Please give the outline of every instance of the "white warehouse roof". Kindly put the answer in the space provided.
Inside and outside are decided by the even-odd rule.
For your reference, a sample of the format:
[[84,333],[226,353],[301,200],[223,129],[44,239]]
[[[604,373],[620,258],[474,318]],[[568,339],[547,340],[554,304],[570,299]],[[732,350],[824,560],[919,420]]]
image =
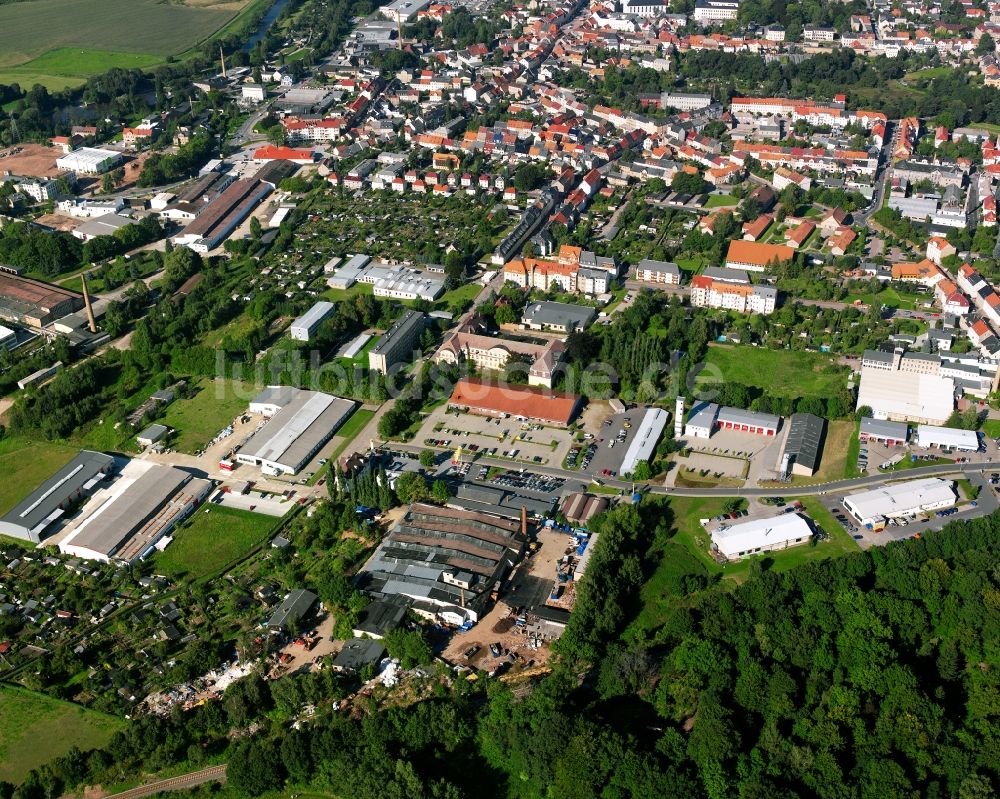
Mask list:
[[908,515],[924,510],[950,506],[956,501],[952,482],[938,478],[924,478],[890,485],[850,495],[843,502],[859,520],[866,523],[879,517],[891,518]]
[[621,474],[629,474],[634,472],[636,466],[641,460],[650,461],[655,450],[656,445],[667,423],[669,416],[668,412],[659,408],[648,408],[623,459],[620,469]]
[[790,513],[775,517],[751,520],[720,529],[712,533],[712,540],[722,554],[729,558],[733,558],[756,551],[765,551],[781,547],[811,536],[812,532],[806,520],[798,514]]
[[926,447],[935,446],[948,447],[965,451],[977,451],[979,447],[979,438],[977,433],[973,431],[927,425],[918,425],[917,430],[917,442],[919,446]]
[[900,421],[906,419],[915,421],[944,423],[954,410],[954,383],[952,379],[931,375],[862,367],[857,407],[869,406],[875,417]]

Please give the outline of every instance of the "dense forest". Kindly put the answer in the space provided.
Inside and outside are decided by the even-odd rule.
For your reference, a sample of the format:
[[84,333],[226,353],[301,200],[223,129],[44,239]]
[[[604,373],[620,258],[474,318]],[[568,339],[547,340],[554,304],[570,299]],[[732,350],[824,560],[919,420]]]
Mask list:
[[[753,562],[748,578],[739,586],[674,566],[671,579],[658,581],[667,610],[654,628],[635,628],[641,586],[671,547],[672,521],[667,504],[621,507],[596,521],[601,536],[551,673],[526,690],[496,681],[449,679],[445,669],[430,678],[437,688],[420,701],[402,697],[380,708],[363,698],[354,713],[320,712],[297,731],[287,727],[305,703],[323,707],[355,690],[353,679],[327,671],[266,682],[253,675],[236,684],[221,701],[165,718],[137,717],[101,751],[71,754],[32,773],[14,795],[19,799],[54,795],[64,787],[219,756],[229,761],[228,796],[246,796],[310,785],[345,799],[500,797],[534,799],[748,797],[858,799],[937,797],[978,799],[997,795],[1000,737],[1000,515],[951,524],[940,533],[775,573],[766,558]],[[323,592],[337,596],[351,591],[338,577]]]

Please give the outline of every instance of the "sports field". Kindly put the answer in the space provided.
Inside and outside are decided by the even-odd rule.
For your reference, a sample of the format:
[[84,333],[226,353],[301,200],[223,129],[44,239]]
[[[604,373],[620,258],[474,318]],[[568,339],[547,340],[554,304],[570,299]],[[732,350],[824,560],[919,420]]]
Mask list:
[[28,771],[66,753],[73,746],[86,750],[103,746],[123,723],[116,718],[84,709],[74,704],[57,700],[42,694],[3,685],[0,689],[0,780],[18,783]]
[[0,473],[5,477],[0,483],[0,515],[5,514],[21,501],[42,482],[50,477],[63,466],[78,452],[78,448],[14,438],[0,439]]
[[148,67],[161,62],[168,56],[180,53],[206,39],[229,22],[248,5],[249,0],[202,0],[186,3],[157,0],[25,0],[0,6],[0,83],[19,83],[24,89],[40,82],[52,91],[81,83],[85,79],[114,67]]

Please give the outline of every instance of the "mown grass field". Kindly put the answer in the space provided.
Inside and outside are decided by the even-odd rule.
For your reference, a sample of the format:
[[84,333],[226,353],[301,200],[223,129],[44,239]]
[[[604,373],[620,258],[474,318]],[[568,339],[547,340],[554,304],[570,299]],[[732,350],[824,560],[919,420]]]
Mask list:
[[78,84],[87,78],[115,67],[149,67],[202,41],[233,20],[246,5],[246,0],[211,0],[197,6],[151,0],[25,0],[0,6],[0,83],[20,83],[25,89],[38,82],[53,91]]
[[227,380],[210,380],[204,379],[191,386],[196,393],[189,398],[177,400],[167,407],[163,417],[157,421],[176,430],[170,444],[180,451],[191,454],[202,448],[238,415],[246,409],[255,392],[250,387]]
[[824,354],[801,351],[775,351],[764,348],[729,346],[711,346],[705,361],[718,369],[722,379],[766,390],[771,396],[825,398],[834,394],[846,384],[848,368],[837,364],[833,358]]
[[164,551],[155,555],[153,563],[155,572],[174,578],[187,577],[196,578],[215,572],[240,557],[262,541],[267,532],[275,526],[278,520],[273,517],[207,503],[191,517],[188,523],[174,531],[174,539]]
[[41,483],[69,461],[79,450],[74,447],[15,438],[0,439],[0,473],[4,479],[0,481],[0,515],[7,513]]
[[18,783],[31,769],[65,754],[73,745],[85,750],[103,746],[124,723],[115,718],[91,711],[70,703],[57,700],[42,694],[3,685],[0,689],[0,780]]

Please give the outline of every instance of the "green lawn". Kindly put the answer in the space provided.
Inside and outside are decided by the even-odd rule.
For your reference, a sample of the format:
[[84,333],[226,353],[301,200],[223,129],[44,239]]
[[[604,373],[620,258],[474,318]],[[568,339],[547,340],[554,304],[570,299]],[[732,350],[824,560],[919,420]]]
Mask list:
[[191,517],[188,522],[174,532],[174,539],[164,551],[156,554],[153,561],[155,571],[173,578],[185,577],[198,578],[218,571],[262,542],[269,531],[277,524],[278,520],[273,517],[207,503]]
[[704,260],[698,256],[694,258],[686,259],[677,259],[676,262],[679,268],[685,272],[694,273],[698,272],[704,265]]
[[43,442],[30,441],[13,437],[0,439],[0,473],[4,478],[0,483],[0,515],[5,514],[20,502],[40,484],[72,459],[79,449],[73,447]]
[[471,304],[482,290],[484,287],[476,283],[468,283],[443,294],[434,304],[440,309],[447,310],[453,306],[461,307],[465,305]]
[[857,465],[858,458],[860,453],[861,444],[859,436],[860,430],[860,421],[854,424],[854,433],[848,444],[847,456],[845,460],[842,477],[847,478],[855,477],[860,475]]
[[375,414],[375,411],[363,408],[359,408],[354,413],[336,432],[336,436],[342,439],[340,444],[332,451],[329,457],[330,462],[336,460],[353,441],[369,422]]
[[891,287],[887,287],[875,294],[867,293],[852,293],[843,301],[851,303],[859,300],[866,305],[878,304],[905,310],[914,310],[921,303],[929,300],[933,297],[928,294],[911,294],[901,293]]
[[[749,559],[723,565],[716,562],[709,554],[710,537],[699,520],[721,514],[726,498],[693,498],[685,497],[668,500],[675,517],[674,526],[677,532],[671,541],[686,548],[688,554],[711,574],[720,574],[725,579],[740,581],[746,578],[750,563]],[[857,544],[822,505],[816,497],[799,498],[806,514],[824,531],[830,535],[830,540],[815,544],[809,543],[763,554],[771,569],[785,571],[808,561],[850,553],[858,550]],[[650,582],[672,580],[678,565],[662,562]],[[654,604],[651,613],[657,612]]]
[[113,717],[87,710],[71,703],[60,701],[42,694],[8,686],[0,686],[0,779],[16,783],[22,779],[28,771],[66,753],[73,746],[86,750],[103,746],[117,729],[123,727],[123,722]]
[[709,208],[731,207],[737,205],[739,201],[731,195],[725,195],[713,194],[708,197],[704,207]]
[[989,437],[993,438],[1000,437],[1000,420],[991,419],[985,421],[982,426],[983,433]]
[[212,438],[229,424],[235,417],[246,409],[255,392],[249,385],[227,380],[213,380],[203,379],[193,383],[192,389],[195,393],[190,398],[177,400],[167,407],[163,417],[156,421],[176,430],[171,443],[177,450],[187,453],[193,453],[204,447]]
[[[712,345],[705,359],[708,364],[717,368],[723,380],[763,389],[773,396],[826,398],[838,392],[846,383],[848,368],[837,364],[833,358],[825,354],[801,351],[777,351],[761,348]],[[709,376],[699,376],[699,383],[704,382],[708,385]]]

